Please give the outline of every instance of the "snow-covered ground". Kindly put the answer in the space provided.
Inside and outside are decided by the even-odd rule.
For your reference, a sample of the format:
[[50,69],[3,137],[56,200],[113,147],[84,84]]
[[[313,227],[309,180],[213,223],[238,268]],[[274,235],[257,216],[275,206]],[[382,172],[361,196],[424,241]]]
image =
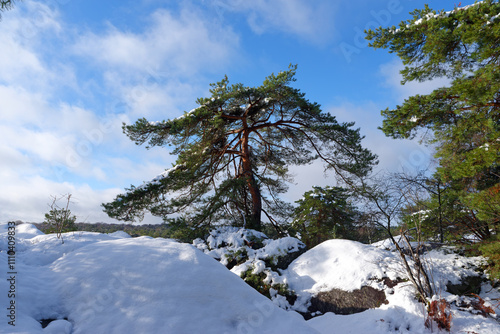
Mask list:
[[[306,321],[297,312],[284,310],[246,284],[234,271],[253,267],[258,272],[266,269],[262,258],[295,250],[298,246],[296,239],[266,240],[262,248],[254,251],[233,234],[212,236],[205,250],[200,242],[195,246],[166,239],[145,237],[131,238],[125,233],[104,234],[88,232],[64,233],[64,244],[53,234],[45,235],[30,224],[17,225],[15,229],[15,254],[9,253],[9,237],[7,224],[0,224],[0,307],[3,313],[0,318],[0,333],[190,333],[275,333],[431,333],[430,329],[425,328],[424,307],[416,301],[411,286],[404,282],[386,292],[388,304],[353,315],[338,315],[328,313]],[[403,276],[397,257],[391,252],[377,247],[344,240],[333,240],[324,243],[301,255],[286,270],[282,270],[273,278],[287,284],[300,296],[296,303],[304,307],[312,294],[334,287],[351,290],[364,285],[381,286],[375,278]],[[475,274],[473,268],[481,259],[465,259],[455,254],[432,251],[429,260],[434,263],[433,277],[441,282],[458,280],[463,275]],[[453,307],[452,333],[500,333],[500,325],[493,317],[489,318]],[[248,248],[251,258],[231,271],[212,257],[223,258],[215,246],[223,244]],[[494,298],[500,298],[499,290],[485,284],[481,296],[491,305],[495,304]],[[441,290],[441,296],[451,302],[459,298]],[[41,319],[58,319],[42,330]],[[231,236],[234,240],[223,240]]]

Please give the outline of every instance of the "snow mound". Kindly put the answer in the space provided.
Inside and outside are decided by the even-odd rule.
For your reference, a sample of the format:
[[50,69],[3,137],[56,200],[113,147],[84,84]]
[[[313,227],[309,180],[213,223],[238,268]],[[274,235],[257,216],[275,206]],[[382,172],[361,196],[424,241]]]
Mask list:
[[39,230],[35,225],[27,223],[23,223],[25,224],[21,224],[16,227],[16,236],[17,238],[28,239],[41,235],[45,234]]
[[322,243],[303,254],[290,264],[286,272],[287,282],[294,291],[303,291],[314,294],[336,288],[346,291],[352,291],[367,285],[382,288],[381,283],[377,281],[386,277],[392,280],[398,279],[399,261],[394,254],[372,246],[349,240],[333,239]]

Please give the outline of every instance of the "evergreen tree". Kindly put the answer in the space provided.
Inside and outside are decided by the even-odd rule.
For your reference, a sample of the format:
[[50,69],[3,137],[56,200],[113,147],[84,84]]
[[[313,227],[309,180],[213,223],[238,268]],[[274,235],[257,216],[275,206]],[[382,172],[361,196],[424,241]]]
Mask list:
[[381,128],[387,136],[395,138],[413,138],[424,130],[429,130],[433,138],[424,138],[435,145],[439,165],[436,176],[451,188],[456,189],[460,205],[470,211],[487,235],[499,223],[500,203],[500,62],[500,5],[497,1],[487,0],[447,12],[431,10],[428,6],[421,10],[414,10],[412,19],[400,23],[399,27],[379,28],[375,31],[369,30],[366,35],[371,47],[388,49],[399,56],[405,66],[401,73],[403,77],[403,84],[409,81],[423,81],[444,77],[450,80],[449,86],[437,89],[427,95],[417,95],[410,97],[394,109],[387,109],[381,112],[385,119]]
[[296,202],[298,206],[295,210],[292,224],[292,228],[299,233],[302,241],[310,248],[315,246],[324,241],[335,238],[356,239],[355,218],[358,214],[357,209],[349,202],[349,195],[346,189],[339,187],[321,187],[315,186],[313,189],[305,193],[302,199]]
[[145,211],[166,219],[171,214],[183,214],[176,222],[193,230],[209,226],[213,222],[245,225],[250,228],[261,230],[262,213],[276,226],[278,218],[272,213],[283,212],[284,203],[279,199],[279,195],[287,190],[286,182],[291,180],[288,170],[289,165],[305,165],[319,158],[341,178],[345,180],[366,175],[376,161],[374,156],[360,145],[361,137],[358,129],[352,129],[353,123],[338,123],[333,115],[322,112],[319,105],[308,101],[304,94],[290,85],[295,79],[296,66],[290,66],[289,70],[268,76],[261,86],[252,88],[239,84],[230,85],[226,76],[222,81],[211,85],[211,97],[197,99],[198,107],[178,118],[159,122],[150,122],[142,118],[132,125],[124,125],[125,134],[138,145],[157,146],[173,146],[172,154],[178,155],[174,166],[150,182],[138,187],[133,186],[110,203],[102,205],[110,217],[128,221],[142,218]]

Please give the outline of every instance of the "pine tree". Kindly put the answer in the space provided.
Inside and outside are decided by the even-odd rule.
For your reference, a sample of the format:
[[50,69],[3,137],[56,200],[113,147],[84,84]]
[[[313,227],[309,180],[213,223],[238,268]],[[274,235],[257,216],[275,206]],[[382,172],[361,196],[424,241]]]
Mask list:
[[384,118],[382,129],[386,135],[395,138],[412,138],[423,132],[429,135],[423,138],[436,147],[436,157],[439,161],[437,176],[448,188],[460,188],[458,196],[461,203],[481,225],[483,230],[488,231],[498,224],[500,216],[500,72],[500,5],[497,1],[487,0],[447,12],[431,10],[428,6],[421,10],[414,10],[412,19],[400,23],[399,27],[379,28],[375,31],[367,31],[367,38],[373,48],[388,48],[389,52],[397,54],[405,66],[401,73],[403,77],[403,84],[410,81],[424,81],[436,78],[449,78],[450,84],[446,87],[440,88],[427,95],[411,96],[395,108],[382,111]]
[[207,226],[215,222],[237,224],[260,230],[263,215],[277,227],[276,212],[283,212],[284,203],[278,197],[287,190],[287,182],[291,180],[288,169],[289,165],[305,165],[319,158],[342,179],[347,181],[367,174],[376,161],[376,157],[360,145],[362,138],[358,129],[352,129],[353,123],[338,123],[333,115],[321,111],[319,104],[308,101],[300,90],[291,87],[296,71],[296,66],[290,66],[289,70],[270,75],[260,87],[247,87],[242,84],[230,85],[227,77],[211,86],[211,97],[197,99],[198,107],[175,119],[157,122],[140,119],[133,125],[124,125],[125,134],[138,145],[157,146],[173,146],[171,153],[178,156],[174,166],[153,180],[138,187],[133,186],[110,203],[102,205],[110,217],[128,221],[142,218],[145,211],[166,219],[173,214],[182,214],[180,218],[168,221],[174,225],[189,226],[192,230]]
[[326,240],[335,238],[356,239],[355,226],[354,218],[359,214],[357,210],[349,201],[349,195],[346,189],[339,187],[320,187],[316,186],[312,189],[304,194],[303,198],[296,202],[298,205],[294,212],[294,219],[292,223],[293,229],[299,233],[302,241],[306,244],[309,249]]

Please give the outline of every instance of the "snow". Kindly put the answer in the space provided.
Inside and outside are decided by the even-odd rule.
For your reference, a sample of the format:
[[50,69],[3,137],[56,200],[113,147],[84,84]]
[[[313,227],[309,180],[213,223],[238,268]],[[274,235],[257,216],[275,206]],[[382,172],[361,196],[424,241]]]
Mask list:
[[188,111],[190,112],[185,112],[184,114],[180,116],[170,120],[156,121],[151,121],[148,123],[152,126],[155,126],[164,125],[168,123],[180,120],[186,117],[190,117],[194,115],[194,114],[201,106]]
[[336,239],[326,241],[310,250],[295,260],[287,269],[288,283],[295,291],[304,291],[314,294],[336,288],[348,291],[359,289],[363,286],[368,285],[375,287],[383,287],[375,280],[387,277],[395,281],[398,277],[397,271],[400,267],[399,261],[394,253],[381,250],[372,246],[349,240]]
[[[473,4],[455,8],[455,9],[448,11],[443,11],[436,13],[430,12],[426,14],[426,15],[419,19],[414,21],[412,24],[407,24],[405,28],[409,28],[413,25],[419,25],[426,21],[436,18],[440,18],[449,17],[450,15],[459,11],[466,10],[475,6],[481,5],[484,1],[478,1]],[[488,24],[492,22],[496,19],[497,19],[500,14],[494,16],[486,23]],[[400,31],[400,29],[392,29],[390,30],[392,33],[396,33]],[[488,18],[488,15],[486,15],[486,18]]]
[[[301,242],[294,238],[271,240],[259,232],[232,227],[220,228],[212,232],[207,241],[197,240],[191,245],[168,239],[145,237],[132,238],[123,231],[107,234],[88,232],[63,233],[64,244],[53,234],[44,234],[30,224],[16,225],[15,281],[16,327],[9,326],[5,314],[10,301],[8,275],[8,230],[5,224],[0,224],[0,266],[4,274],[0,282],[0,308],[4,310],[0,326],[0,333],[56,333],[60,334],[97,333],[277,333],[325,333],[432,333],[425,326],[425,306],[417,301],[411,284],[403,282],[390,289],[382,285],[380,278],[404,278],[405,274],[396,253],[382,247],[345,240],[326,241],[301,255],[285,270],[269,273],[269,280],[285,282],[299,295],[294,309],[306,308],[310,296],[334,288],[352,290],[367,286],[384,289],[389,303],[378,308],[351,315],[324,314],[305,321],[301,315],[291,310],[285,298],[271,288],[272,301],[257,292],[238,277],[242,268],[252,268],[254,272],[268,271],[265,260],[302,247]],[[452,304],[452,333],[473,333],[492,334],[500,332],[500,324],[494,319],[458,307],[459,303],[470,298],[452,295],[443,288],[448,281],[456,283],[463,277],[478,275],[475,269],[484,259],[459,256],[450,248],[429,251],[425,256],[432,269],[432,276],[439,289],[439,298],[444,298]],[[224,255],[244,247],[248,253],[248,261],[229,270],[213,258],[223,261]],[[500,291],[485,282],[480,296],[492,307],[498,303]],[[58,319],[42,329],[40,319]],[[259,249],[252,249],[248,244],[251,239],[261,243]]]
[[[41,235],[32,224],[16,226],[20,233],[16,241],[16,327],[8,325],[4,314],[0,323],[0,333],[121,333],[317,333],[298,314],[280,309],[216,261],[191,245],[179,243],[173,240],[145,237],[127,238],[124,233],[104,234],[87,232],[63,233],[64,244],[53,235]],[[7,268],[7,233],[3,225],[0,236],[0,265],[2,269]],[[5,311],[9,301],[7,294],[9,282],[5,278],[0,281],[0,306]],[[38,321],[42,319],[59,319],[43,329]]]
[[[251,268],[253,274],[258,274],[264,272],[267,276],[265,280],[267,284],[279,284],[283,283],[283,279],[279,273],[273,271],[265,265],[264,259],[275,262],[278,257],[283,256],[290,252],[296,252],[306,246],[297,238],[287,237],[275,240],[269,239],[264,233],[249,229],[245,229],[236,227],[223,226],[213,230],[207,239],[207,243],[200,239],[195,240],[193,244],[208,255],[218,260],[224,265],[228,265],[228,259],[232,257],[235,253],[244,251],[248,259],[241,264],[234,266],[230,271],[239,276]],[[252,240],[262,241],[263,247],[255,249],[249,246]]]
[[[298,294],[298,303],[307,306],[307,302],[310,297],[319,293],[334,288],[350,291],[366,286],[383,289],[380,279],[386,277],[391,279],[406,278],[401,262],[395,253],[382,247],[386,241],[373,245],[365,245],[353,241],[336,239],[324,242],[305,253],[292,262],[284,274],[289,285]],[[377,309],[370,309],[361,313],[349,315],[337,315],[328,313],[307,321],[309,325],[322,333],[330,333],[333,327],[339,333],[432,333],[424,326],[425,316],[425,306],[415,300],[415,291],[410,283],[404,281],[393,288],[385,288],[388,304],[383,304]],[[440,297],[453,304],[459,297],[446,292],[446,285],[449,281],[454,284],[459,283],[461,278],[478,275],[475,269],[485,259],[478,257],[469,258],[458,255],[446,247],[439,250],[432,250],[423,256],[425,264],[429,269],[434,286]],[[495,320],[461,311],[456,307],[452,307],[453,320],[452,325],[452,333],[500,333],[500,325]],[[500,295],[499,290],[485,284],[481,296],[493,305],[492,301]],[[299,305],[293,305],[295,309],[302,310]]]

